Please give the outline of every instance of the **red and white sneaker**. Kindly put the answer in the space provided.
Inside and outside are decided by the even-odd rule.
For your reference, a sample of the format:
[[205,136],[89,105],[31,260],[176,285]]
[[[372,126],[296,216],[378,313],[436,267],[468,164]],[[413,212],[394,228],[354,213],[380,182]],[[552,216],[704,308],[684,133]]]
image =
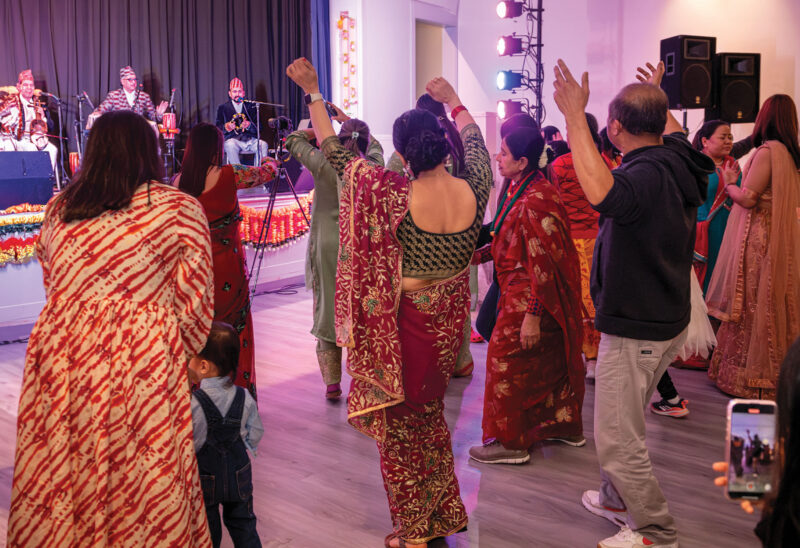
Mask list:
[[595,490],[586,490],[582,496],[582,504],[587,510],[594,514],[607,519],[617,526],[626,527],[627,511],[623,509],[613,509],[602,505],[599,500],[599,491]]
[[651,403],[650,408],[653,413],[664,416],[669,416],[675,418],[682,418],[689,414],[688,405],[688,400],[682,399],[676,404],[672,404],[665,399],[661,399],[660,401]]
[[598,543],[598,548],[678,548],[679,546],[677,542],[658,544],[648,539],[642,535],[632,530],[626,526],[621,528],[617,534],[603,540]]

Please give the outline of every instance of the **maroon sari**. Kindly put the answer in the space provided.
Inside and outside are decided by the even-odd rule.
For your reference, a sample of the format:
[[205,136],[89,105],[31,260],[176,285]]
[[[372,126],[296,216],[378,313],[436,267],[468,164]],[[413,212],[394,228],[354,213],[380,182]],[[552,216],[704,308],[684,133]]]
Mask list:
[[381,459],[381,470],[396,534],[412,544],[426,542],[435,537],[450,535],[464,528],[468,520],[454,472],[451,441],[443,413],[444,391],[452,374],[468,311],[469,297],[468,270],[413,292],[401,292],[402,268],[402,249],[395,235],[397,227],[408,210],[408,181],[398,174],[371,166],[361,158],[348,163],[340,198],[340,251],[335,302],[337,343],[348,347],[347,370],[353,378],[348,399],[348,420],[357,430],[376,439]]
[[[584,370],[581,355],[582,333],[581,283],[578,256],[570,236],[566,214],[556,189],[539,173],[510,209],[493,241],[492,249],[500,290],[497,321],[488,347],[486,385],[484,397],[483,430],[484,443],[494,439],[509,449],[526,449],[545,438],[582,435],[581,411],[584,394]],[[541,318],[541,339],[532,349],[522,349],[520,332],[530,295],[535,295],[545,310]]]

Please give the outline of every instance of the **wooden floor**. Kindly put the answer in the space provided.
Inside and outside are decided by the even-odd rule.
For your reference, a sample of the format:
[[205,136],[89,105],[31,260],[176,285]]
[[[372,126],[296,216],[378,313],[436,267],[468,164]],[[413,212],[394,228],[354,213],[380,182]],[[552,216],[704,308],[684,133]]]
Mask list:
[[[262,544],[267,547],[380,547],[391,526],[374,443],[345,424],[345,400],[332,404],[325,401],[310,330],[312,305],[310,294],[301,288],[295,295],[268,294],[254,298],[258,394],[260,411],[266,431],[254,463],[255,507]],[[486,343],[471,345],[477,366],[473,377],[453,380],[446,396],[446,416],[453,435],[456,471],[470,519],[468,531],[432,546],[501,548],[508,547],[591,547],[617,530],[607,521],[588,513],[580,504],[582,490],[598,487],[599,476],[592,437],[593,386],[588,384],[584,408],[585,434],[589,441],[583,449],[549,443],[535,448],[531,463],[522,466],[484,465],[468,461],[467,449],[480,441]],[[683,397],[690,400],[691,415],[681,420],[648,414],[648,445],[656,473],[676,519],[682,547],[745,547],[758,545],[752,533],[756,520],[725,499],[720,489],[713,487],[710,463],[723,455],[725,397],[712,386],[703,372],[675,370],[672,376]],[[12,476],[16,412],[23,367],[25,344],[0,345],[0,534],[4,543]]]

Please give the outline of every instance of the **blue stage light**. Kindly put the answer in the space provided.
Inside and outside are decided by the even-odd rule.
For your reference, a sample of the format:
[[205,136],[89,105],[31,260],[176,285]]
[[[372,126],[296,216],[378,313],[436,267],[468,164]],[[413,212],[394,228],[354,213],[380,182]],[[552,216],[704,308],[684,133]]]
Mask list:
[[497,72],[496,85],[499,90],[512,90],[522,86],[523,76],[522,72],[508,70],[504,71]]

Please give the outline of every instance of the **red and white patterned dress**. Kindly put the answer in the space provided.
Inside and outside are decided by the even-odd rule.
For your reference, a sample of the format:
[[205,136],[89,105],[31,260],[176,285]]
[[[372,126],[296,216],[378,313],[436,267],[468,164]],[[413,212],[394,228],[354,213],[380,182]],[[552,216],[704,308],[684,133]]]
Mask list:
[[29,339],[18,415],[17,444],[8,533],[8,547],[144,546],[183,547],[211,546],[194,452],[186,360],[204,347],[213,314],[213,282],[208,223],[199,202],[177,189],[155,183],[139,186],[130,205],[118,211],[107,211],[95,218],[63,223],[57,216],[58,198],[51,201],[36,249],[43,268],[47,302]]

